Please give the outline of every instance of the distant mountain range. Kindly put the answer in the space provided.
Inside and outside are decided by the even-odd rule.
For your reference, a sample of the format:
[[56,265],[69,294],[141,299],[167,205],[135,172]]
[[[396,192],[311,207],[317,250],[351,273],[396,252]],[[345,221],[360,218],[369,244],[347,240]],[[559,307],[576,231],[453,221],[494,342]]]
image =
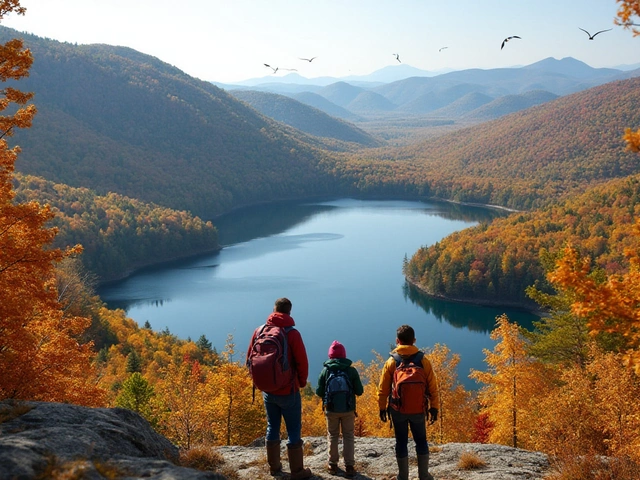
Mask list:
[[[435,117],[454,120],[462,119],[479,121],[495,118],[565,95],[613,81],[639,76],[640,69],[626,70],[607,68],[594,68],[571,57],[560,60],[549,58],[524,67],[482,70],[472,69],[439,74],[416,69],[407,65],[388,67],[366,77],[358,77],[358,82],[341,79],[306,79],[297,74],[289,74],[280,81],[269,77],[245,81],[243,85],[228,85],[223,87],[234,92],[249,89],[289,96],[331,115],[357,122],[364,117],[374,116],[378,118],[397,113]],[[381,80],[395,76],[404,78],[389,83]],[[271,97],[273,102],[284,101],[281,97]],[[290,123],[282,116],[279,120]],[[495,106],[485,106],[495,101]],[[274,105],[270,109],[280,109]],[[518,99],[519,94],[525,98]]]
[[230,88],[237,89],[240,87],[252,87],[269,84],[282,84],[316,86],[326,86],[337,82],[342,81],[361,86],[373,86],[400,80],[416,76],[430,77],[453,71],[450,69],[446,69],[435,71],[422,70],[405,64],[401,64],[385,67],[367,75],[358,76],[354,75],[339,78],[333,77],[323,77],[307,78],[295,73],[290,73],[280,77],[272,75],[238,82],[231,84],[227,84],[216,82],[211,82],[222,88],[228,89]]

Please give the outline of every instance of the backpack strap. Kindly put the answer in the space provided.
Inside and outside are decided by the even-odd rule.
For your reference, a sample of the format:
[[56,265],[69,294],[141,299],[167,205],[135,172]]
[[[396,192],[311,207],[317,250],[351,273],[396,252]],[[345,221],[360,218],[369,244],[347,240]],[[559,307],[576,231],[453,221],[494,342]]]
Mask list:
[[403,363],[403,362],[408,363],[413,363],[423,369],[422,360],[424,357],[424,353],[420,350],[409,358],[403,359],[397,352],[393,352],[390,354],[394,359],[396,363],[396,367]]

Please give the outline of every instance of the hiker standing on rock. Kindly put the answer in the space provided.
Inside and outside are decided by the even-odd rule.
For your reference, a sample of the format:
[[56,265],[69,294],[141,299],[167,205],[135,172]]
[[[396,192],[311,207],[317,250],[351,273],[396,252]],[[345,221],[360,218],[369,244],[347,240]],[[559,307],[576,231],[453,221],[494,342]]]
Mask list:
[[304,467],[301,433],[302,414],[300,388],[306,386],[308,373],[308,360],[304,343],[298,330],[294,328],[295,324],[294,320],[290,315],[292,304],[288,298],[280,298],[276,300],[273,312],[267,319],[266,323],[255,330],[249,344],[247,355],[247,364],[255,387],[262,392],[267,417],[266,440],[267,458],[271,475],[279,475],[283,471],[280,459],[280,429],[282,417],[284,419],[288,437],[287,448],[292,480],[311,478],[312,474],[310,469]]
[[409,480],[408,443],[408,433],[410,428],[414,440],[418,463],[419,480],[434,480],[428,471],[429,451],[426,434],[426,424],[427,416],[431,425],[438,417],[439,396],[436,376],[428,359],[414,344],[416,340],[414,329],[408,325],[402,325],[397,330],[396,347],[384,365],[378,388],[378,398],[381,421],[386,422],[388,418],[394,427],[395,439],[395,450],[399,473],[396,480]]
[[356,410],[356,396],[362,395],[364,391],[358,371],[352,365],[352,361],[346,357],[346,349],[340,342],[334,341],[331,345],[328,352],[329,360],[325,361],[318,380],[317,395],[323,398],[323,408],[325,412],[328,436],[328,470],[333,475],[338,475],[338,467],[339,453],[338,446],[341,429],[343,440],[343,454],[347,479],[355,476],[355,447],[354,443]]

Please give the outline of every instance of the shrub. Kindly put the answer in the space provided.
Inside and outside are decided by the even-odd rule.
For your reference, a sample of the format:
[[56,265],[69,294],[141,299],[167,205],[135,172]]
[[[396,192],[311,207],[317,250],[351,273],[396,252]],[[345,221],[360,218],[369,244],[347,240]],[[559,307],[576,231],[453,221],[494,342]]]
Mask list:
[[482,468],[487,466],[487,462],[476,454],[472,452],[467,451],[462,453],[458,462],[458,468],[462,470],[474,470]]
[[545,480],[637,480],[640,469],[640,464],[626,457],[608,457],[592,455],[586,456],[577,456],[558,458],[553,461],[553,471],[545,477]]

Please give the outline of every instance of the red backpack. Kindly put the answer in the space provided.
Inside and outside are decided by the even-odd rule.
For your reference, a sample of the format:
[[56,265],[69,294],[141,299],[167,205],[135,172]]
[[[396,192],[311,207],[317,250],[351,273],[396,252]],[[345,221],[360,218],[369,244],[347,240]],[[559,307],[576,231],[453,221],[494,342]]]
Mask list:
[[294,372],[292,367],[289,363],[287,334],[292,330],[293,326],[287,327],[265,324],[257,332],[247,358],[247,365],[255,388],[267,393],[272,393],[289,385],[294,386]]
[[426,373],[422,365],[422,360],[425,354],[420,351],[410,357],[405,359],[395,352],[391,354],[397,364],[393,376],[392,387],[389,402],[390,406],[399,412],[405,414],[418,414],[425,413],[428,402],[428,386]]

